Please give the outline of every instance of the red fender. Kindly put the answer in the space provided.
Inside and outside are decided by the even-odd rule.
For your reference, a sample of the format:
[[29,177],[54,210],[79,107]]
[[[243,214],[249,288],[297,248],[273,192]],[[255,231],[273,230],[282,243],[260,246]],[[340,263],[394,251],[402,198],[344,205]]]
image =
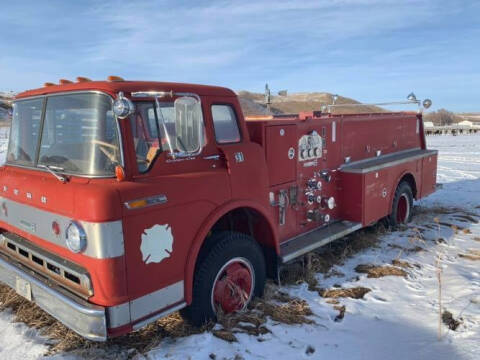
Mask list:
[[228,212],[238,208],[251,208],[264,216],[268,223],[274,239],[275,250],[278,255],[280,251],[276,229],[266,209],[258,203],[248,200],[234,200],[229,202],[228,202],[217,208],[207,217],[203,225],[197,233],[192,243],[187,259],[185,271],[185,291],[185,300],[189,305],[192,300],[193,280],[196,261],[201,248],[208,233],[217,221]]
[[417,187],[417,196],[419,192],[418,187],[418,185],[419,183],[416,175],[410,171],[409,170],[405,170],[400,173],[400,175],[396,178],[395,183],[394,181],[395,186],[392,190],[389,201],[389,209],[392,209],[394,197],[395,193],[397,188],[400,183],[400,181],[405,175],[409,174],[413,176],[415,183]]

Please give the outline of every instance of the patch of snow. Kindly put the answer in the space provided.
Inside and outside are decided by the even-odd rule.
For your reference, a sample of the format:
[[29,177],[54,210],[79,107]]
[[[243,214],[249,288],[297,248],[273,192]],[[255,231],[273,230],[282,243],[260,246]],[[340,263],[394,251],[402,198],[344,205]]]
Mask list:
[[17,323],[13,322],[14,315],[8,310],[0,312],[0,359],[5,360],[15,360],[20,359],[24,360],[40,358],[48,349],[47,345],[45,345],[46,340],[38,335],[38,331],[28,327],[22,323]]

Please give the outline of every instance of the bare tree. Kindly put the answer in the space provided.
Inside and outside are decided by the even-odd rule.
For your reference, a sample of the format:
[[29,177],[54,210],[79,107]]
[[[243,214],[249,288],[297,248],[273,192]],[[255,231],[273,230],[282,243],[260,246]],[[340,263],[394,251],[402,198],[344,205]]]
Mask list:
[[425,121],[430,121],[434,123],[436,125],[444,126],[445,125],[450,125],[459,121],[458,117],[453,113],[445,109],[439,109],[439,110],[429,113],[425,115]]

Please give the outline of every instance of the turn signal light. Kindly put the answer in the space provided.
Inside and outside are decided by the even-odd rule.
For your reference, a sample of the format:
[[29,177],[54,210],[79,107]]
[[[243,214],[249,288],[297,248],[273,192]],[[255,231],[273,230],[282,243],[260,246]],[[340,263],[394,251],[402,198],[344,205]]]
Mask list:
[[125,172],[122,166],[118,165],[115,168],[115,173],[117,181],[119,181],[120,182],[125,180]]
[[51,226],[53,234],[56,236],[59,236],[60,234],[60,225],[57,223],[59,222],[53,221]]
[[121,81],[125,81],[122,77],[116,76],[110,75],[112,76],[108,76],[107,80],[111,82]]
[[144,207],[148,205],[148,203],[147,199],[138,199],[140,200],[136,200],[128,202],[128,208],[131,209],[140,208]]

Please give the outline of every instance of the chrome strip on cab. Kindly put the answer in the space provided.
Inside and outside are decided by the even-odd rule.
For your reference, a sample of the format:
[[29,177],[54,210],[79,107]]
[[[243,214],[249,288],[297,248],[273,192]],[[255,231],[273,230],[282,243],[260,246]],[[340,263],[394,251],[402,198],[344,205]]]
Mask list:
[[[107,308],[108,324],[108,328],[116,328],[142,319],[152,314],[152,316],[134,325],[134,329],[138,329],[159,318],[165,316],[186,306],[184,299],[184,282],[183,280],[128,302]],[[155,313],[165,309],[160,315]]]
[[[0,204],[6,208],[6,213],[0,210],[0,221],[3,221],[30,234],[67,249],[65,234],[66,229],[72,219],[64,216],[17,202],[0,196]],[[120,219],[116,221],[96,223],[92,222],[78,221],[83,227],[87,236],[87,244],[85,250],[81,253],[92,258],[103,259],[116,257],[124,255],[124,244],[122,223]],[[57,236],[52,232],[52,221],[56,221],[59,225],[62,232]]]
[[159,310],[163,309],[184,299],[184,284],[183,280],[141,297],[130,302],[130,309],[132,322],[154,313]]

